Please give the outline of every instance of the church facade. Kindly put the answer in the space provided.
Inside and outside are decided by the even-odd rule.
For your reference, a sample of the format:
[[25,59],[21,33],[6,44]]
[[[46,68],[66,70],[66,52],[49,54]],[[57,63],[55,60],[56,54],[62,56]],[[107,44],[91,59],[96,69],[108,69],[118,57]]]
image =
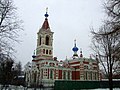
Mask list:
[[57,57],[53,57],[53,36],[54,32],[51,31],[48,21],[48,14],[46,10],[45,19],[42,26],[39,30],[37,34],[38,38],[37,39],[37,47],[35,52],[33,56],[32,56],[33,58],[32,63],[27,63],[25,67],[25,80],[28,86],[36,85],[37,86],[43,85],[44,86],[54,86],[55,79],[56,80],[81,80],[83,81],[98,80],[100,79],[99,74],[99,69],[97,57],[95,58],[97,59],[88,58],[84,58],[82,54],[82,50],[80,51],[80,55],[77,54],[78,49],[76,44],[76,40],[74,41],[74,45],[73,49],[72,49],[74,53],[71,59],[67,59],[67,58],[64,60],[58,60]]

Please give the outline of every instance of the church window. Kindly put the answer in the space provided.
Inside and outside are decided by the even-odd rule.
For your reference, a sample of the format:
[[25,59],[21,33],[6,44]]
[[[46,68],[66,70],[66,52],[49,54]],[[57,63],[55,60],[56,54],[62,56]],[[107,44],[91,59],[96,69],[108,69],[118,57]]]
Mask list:
[[97,73],[95,71],[95,80],[97,80]]
[[50,79],[53,79],[53,72],[54,71],[50,70]]
[[88,75],[86,70],[85,75],[85,80],[89,79],[88,78],[87,79]]
[[49,52],[50,56],[52,53],[50,49]]
[[90,78],[92,81],[92,72],[90,72]]
[[41,45],[41,37],[41,35],[39,39],[40,39],[39,41],[39,45]]
[[36,78],[37,72],[35,72],[34,75],[34,82],[36,82]]
[[70,71],[68,71],[68,81],[70,78]]
[[66,72],[64,70],[63,75],[63,79],[66,79]]
[[48,50],[46,50],[46,54],[48,54]]
[[46,36],[46,43],[44,44],[49,45],[49,36]]
[[41,69],[41,79],[43,79],[43,69]]
[[43,54],[45,54],[45,49],[43,49]]
[[85,64],[84,69],[88,69],[88,66],[86,65]]

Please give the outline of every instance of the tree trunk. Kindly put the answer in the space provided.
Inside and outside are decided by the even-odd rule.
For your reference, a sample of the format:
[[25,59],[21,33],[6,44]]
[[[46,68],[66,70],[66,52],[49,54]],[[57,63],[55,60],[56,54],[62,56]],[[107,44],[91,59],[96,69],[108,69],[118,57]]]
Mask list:
[[112,90],[113,90],[113,86],[112,75],[112,65],[110,63],[110,67],[109,78],[109,89]]

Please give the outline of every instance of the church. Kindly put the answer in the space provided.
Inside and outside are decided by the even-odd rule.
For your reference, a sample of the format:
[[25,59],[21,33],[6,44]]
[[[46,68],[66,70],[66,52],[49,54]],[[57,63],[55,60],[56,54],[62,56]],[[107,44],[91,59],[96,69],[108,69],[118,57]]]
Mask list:
[[54,32],[51,31],[48,20],[48,15],[49,17],[47,10],[45,14],[45,19],[43,23],[41,28],[39,30],[37,34],[37,46],[35,51],[34,52],[32,63],[28,63],[26,64],[24,72],[25,72],[25,80],[27,85],[30,86],[41,86],[39,85],[48,86],[54,86],[54,82],[57,80],[74,80],[89,81],[93,81],[98,80],[100,79],[98,61],[97,57],[96,55],[96,59],[88,58],[83,57],[82,53],[82,49],[80,52],[80,55],[77,54],[77,51],[80,49],[77,47],[76,40],[74,41],[74,45],[72,49],[73,53],[74,52],[72,57],[71,59],[67,59],[67,58],[64,60],[58,60],[57,57],[53,57],[53,36]]

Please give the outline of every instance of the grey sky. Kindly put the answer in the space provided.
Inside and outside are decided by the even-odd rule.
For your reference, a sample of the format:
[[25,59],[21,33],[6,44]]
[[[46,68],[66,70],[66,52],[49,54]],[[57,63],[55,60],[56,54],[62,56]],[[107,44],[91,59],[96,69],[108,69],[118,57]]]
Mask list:
[[78,55],[81,47],[82,48],[84,57],[88,57],[93,53],[90,48],[91,39],[90,28],[92,25],[94,28],[98,28],[100,26],[103,19],[104,14],[102,6],[102,0],[14,0],[14,2],[16,6],[18,9],[18,14],[21,20],[22,19],[24,22],[24,27],[25,31],[24,32],[20,32],[20,38],[23,42],[21,44],[17,44],[16,46],[17,54],[16,52],[17,58],[17,60],[22,62],[24,64],[23,65],[32,60],[31,56],[32,56],[34,49],[36,49],[37,33],[39,29],[42,25],[45,18],[44,16],[46,7],[48,7],[48,12],[49,16],[48,19],[50,26],[51,29],[54,33],[54,43],[53,41],[54,56],[58,56],[58,60],[63,60],[67,57],[66,56],[69,58],[72,57],[73,54],[72,49],[74,45],[74,39],[78,40],[77,41],[77,47],[79,48]]

